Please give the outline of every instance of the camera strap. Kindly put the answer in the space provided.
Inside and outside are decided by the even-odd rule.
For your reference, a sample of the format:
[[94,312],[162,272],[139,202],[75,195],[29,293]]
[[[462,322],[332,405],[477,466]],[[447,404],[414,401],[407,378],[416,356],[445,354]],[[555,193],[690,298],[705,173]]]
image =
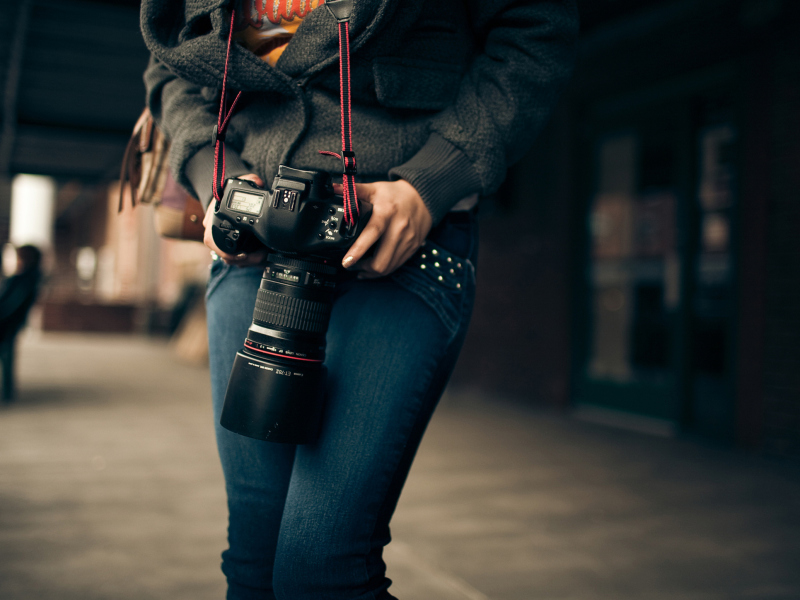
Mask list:
[[349,23],[353,6],[353,0],[335,0],[324,3],[327,9],[337,21],[339,37],[340,97],[342,151],[341,155],[330,151],[320,151],[321,154],[332,156],[340,159],[342,163],[342,175],[344,214],[345,223],[349,228],[354,224],[353,207],[355,207],[356,216],[360,216],[355,186],[355,175],[357,171],[355,154],[352,147],[351,102],[350,56]]
[[225,65],[222,86],[218,119],[213,131],[212,140],[215,149],[213,181],[212,185],[213,195],[216,201],[216,209],[218,210],[222,199],[221,194],[224,184],[225,163],[224,148],[225,133],[230,119],[241,94],[240,90],[228,110],[227,105],[227,91],[226,87],[230,50],[235,19],[235,10],[232,10],[231,14],[229,35],[227,45]]
[[[352,146],[351,103],[350,54],[349,24],[353,6],[353,0],[333,0],[324,4],[337,21],[339,41],[340,101],[342,148],[341,154],[329,151],[320,151],[321,154],[335,157],[342,161],[342,180],[345,224],[350,227],[355,223],[354,210],[356,217],[360,215],[355,186],[355,176],[357,172],[356,159]],[[238,92],[231,105],[228,109],[226,88],[230,49],[236,12],[232,10],[229,36],[227,46],[218,120],[213,132],[212,141],[215,147],[213,193],[218,209],[224,184],[225,161],[224,150],[224,140],[227,127],[242,92]]]

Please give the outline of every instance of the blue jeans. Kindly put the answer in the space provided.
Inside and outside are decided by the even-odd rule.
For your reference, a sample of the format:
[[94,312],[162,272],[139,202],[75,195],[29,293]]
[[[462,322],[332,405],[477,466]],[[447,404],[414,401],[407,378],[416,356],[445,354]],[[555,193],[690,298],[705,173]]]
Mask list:
[[228,580],[228,600],[392,600],[381,552],[390,539],[389,523],[418,446],[428,422],[453,369],[465,335],[474,300],[477,229],[473,214],[448,217],[430,233],[427,245],[393,275],[375,280],[348,280],[338,287],[327,336],[326,364],[328,369],[326,404],[320,436],[314,444],[298,446],[259,441],[235,434],[217,425],[234,356],[241,347],[251,320],[262,268],[232,268],[217,259],[212,266],[207,295],[212,390],[218,447],[225,476],[229,510],[228,549],[223,552],[222,568]]

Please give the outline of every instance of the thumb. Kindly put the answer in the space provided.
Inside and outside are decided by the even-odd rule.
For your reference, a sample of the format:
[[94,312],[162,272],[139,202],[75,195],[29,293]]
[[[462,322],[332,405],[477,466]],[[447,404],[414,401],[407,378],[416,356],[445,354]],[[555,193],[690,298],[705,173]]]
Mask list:
[[254,183],[259,187],[264,187],[264,183],[262,179],[257,175],[252,173],[250,174],[242,175],[237,177],[237,179],[248,180]]
[[[356,193],[359,199],[365,201],[369,201],[374,192],[374,184],[368,183],[356,183],[355,186]],[[334,192],[338,195],[343,195],[343,185],[338,183],[333,183]]]

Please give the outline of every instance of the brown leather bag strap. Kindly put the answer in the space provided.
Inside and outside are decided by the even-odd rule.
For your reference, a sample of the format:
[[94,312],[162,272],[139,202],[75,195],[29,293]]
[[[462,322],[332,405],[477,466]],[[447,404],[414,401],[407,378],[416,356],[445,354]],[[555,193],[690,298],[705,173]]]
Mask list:
[[129,177],[130,173],[130,162],[135,151],[134,149],[138,146],[136,139],[135,133],[128,142],[122,160],[120,173],[119,198],[118,212],[122,212],[124,207],[124,195],[126,184],[131,188],[132,200],[132,204],[135,205],[133,186],[131,186]]
[[139,152],[142,154],[152,150],[153,138],[154,136],[155,124],[149,110],[146,107],[140,120],[146,115],[146,117],[141,125],[141,129],[139,133]]
[[120,173],[119,203],[118,212],[122,212],[124,205],[124,194],[126,185],[130,188],[132,206],[135,207],[137,200],[137,190],[141,177],[141,155],[151,150],[155,124],[149,109],[145,108],[134,126],[132,134],[123,156]]

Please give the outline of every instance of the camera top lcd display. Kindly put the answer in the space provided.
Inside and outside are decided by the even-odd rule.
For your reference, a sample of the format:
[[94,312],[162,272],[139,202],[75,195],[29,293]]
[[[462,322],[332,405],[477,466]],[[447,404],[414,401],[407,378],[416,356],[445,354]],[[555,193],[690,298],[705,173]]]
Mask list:
[[265,195],[248,193],[239,191],[235,191],[231,196],[229,202],[229,209],[253,215],[259,215],[263,204],[264,196]]

